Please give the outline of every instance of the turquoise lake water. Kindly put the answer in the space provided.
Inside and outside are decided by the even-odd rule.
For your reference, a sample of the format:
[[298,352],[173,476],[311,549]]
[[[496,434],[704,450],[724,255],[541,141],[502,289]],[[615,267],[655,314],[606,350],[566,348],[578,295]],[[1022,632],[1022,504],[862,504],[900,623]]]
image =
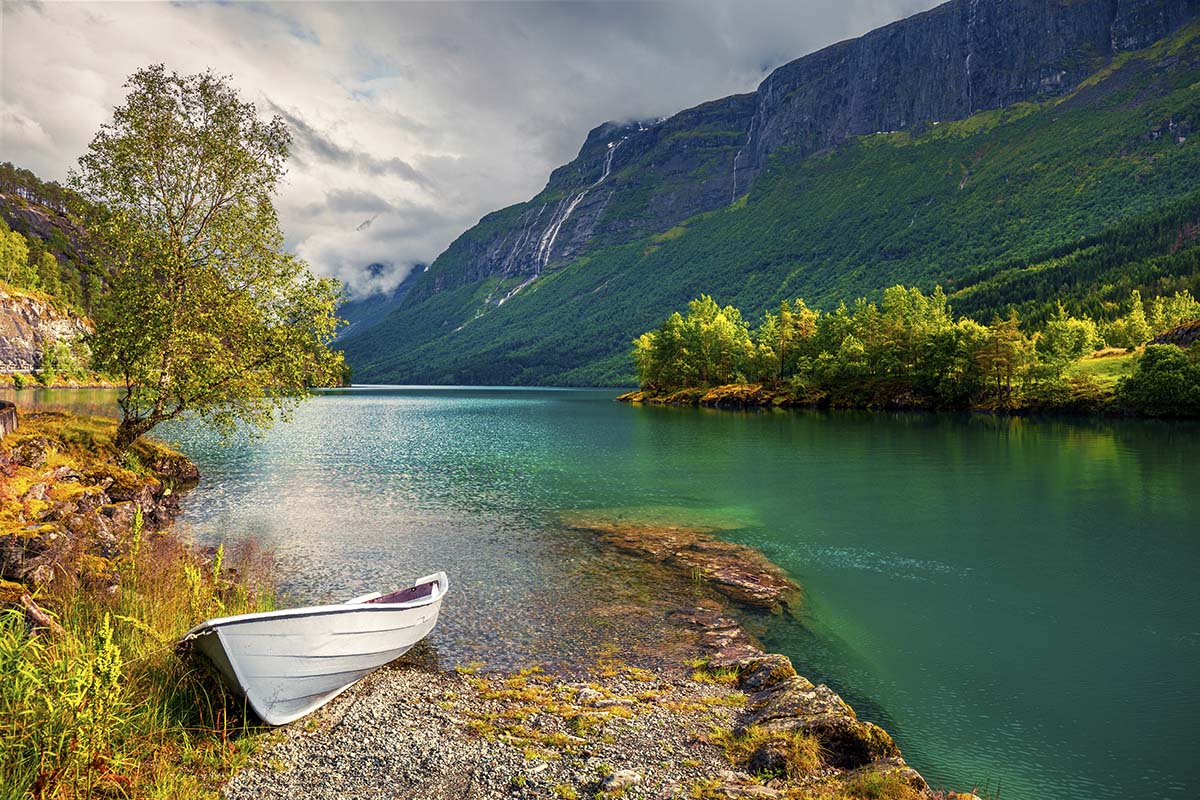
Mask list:
[[[482,659],[501,667],[558,652],[596,624],[579,598],[610,592],[626,577],[607,574],[585,538],[563,527],[560,516],[580,511],[720,526],[725,537],[760,548],[805,586],[805,606],[799,617],[750,618],[768,646],[789,655],[803,675],[830,683],[864,716],[892,732],[910,762],[936,786],[986,789],[1004,800],[1190,797],[1200,792],[1200,762],[1195,757],[1200,671],[1200,424],[1141,421],[995,419],[977,416],[803,412],[753,413],[630,407],[612,402],[615,391],[365,388],[324,393],[262,438],[223,446],[197,425],[178,425],[165,432],[196,459],[206,477],[186,501],[186,518],[203,542],[254,537],[274,547],[288,592],[305,600],[347,596],[444,568],[452,575],[452,593],[432,642],[445,664]],[[4,398],[97,411],[112,408],[105,393],[24,393]]]

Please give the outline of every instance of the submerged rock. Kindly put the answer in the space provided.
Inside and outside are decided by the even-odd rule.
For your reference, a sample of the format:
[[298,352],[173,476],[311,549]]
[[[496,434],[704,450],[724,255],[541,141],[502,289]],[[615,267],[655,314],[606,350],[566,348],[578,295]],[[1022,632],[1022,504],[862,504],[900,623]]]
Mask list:
[[781,570],[753,548],[715,538],[713,529],[622,521],[573,515],[565,521],[568,527],[593,533],[599,543],[665,565],[696,581],[706,583],[724,595],[739,602],[777,612],[800,605],[800,587]]

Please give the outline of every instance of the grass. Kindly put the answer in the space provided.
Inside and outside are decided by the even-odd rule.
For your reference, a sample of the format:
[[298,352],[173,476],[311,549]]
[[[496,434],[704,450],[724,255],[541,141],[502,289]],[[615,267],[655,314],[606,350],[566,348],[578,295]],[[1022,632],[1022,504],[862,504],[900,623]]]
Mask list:
[[[173,534],[146,534],[139,508],[114,557],[104,560],[100,581],[81,565],[60,564],[53,580],[36,590],[35,601],[57,618],[65,632],[29,634],[21,611],[0,611],[0,767],[0,798],[215,797],[222,782],[243,764],[257,742],[248,714],[199,664],[176,653],[177,639],[202,618],[271,608],[271,591],[252,580],[263,560],[248,551],[237,557],[243,578],[231,582],[222,568],[223,550],[208,564]],[[51,441],[44,470],[68,464],[90,482],[105,478],[147,480],[145,463],[177,454],[151,442],[138,445],[135,459],[121,459],[111,445],[112,422],[57,414],[24,417],[18,434],[5,439],[8,448],[39,435]],[[14,478],[28,481],[20,468]]]
[[[787,800],[924,800],[928,795],[914,787],[899,773],[856,773],[840,784],[790,787],[783,790]],[[693,800],[727,800],[731,795],[724,791],[722,782],[715,779],[704,779],[690,786],[689,797]]]
[[863,773],[852,777],[846,782],[839,794],[830,800],[902,800],[922,800],[926,795],[915,788],[900,775],[893,773]]
[[1135,369],[1139,353],[1113,348],[1108,348],[1097,352],[1071,364],[1064,373],[1067,378],[1078,378],[1087,377],[1093,379],[1104,389],[1114,389],[1119,379],[1132,375]]
[[729,761],[740,768],[748,769],[753,756],[764,748],[770,748],[778,754],[781,765],[770,777],[783,777],[793,781],[812,775],[824,765],[820,743],[815,737],[804,733],[767,731],[757,726],[752,726],[738,733],[727,729],[717,728],[710,733],[708,739],[713,743],[724,748]]
[[707,657],[686,661],[687,665],[692,668],[691,679],[698,683],[730,686],[737,685],[739,674],[737,668],[727,667],[715,667],[711,664],[709,659]]

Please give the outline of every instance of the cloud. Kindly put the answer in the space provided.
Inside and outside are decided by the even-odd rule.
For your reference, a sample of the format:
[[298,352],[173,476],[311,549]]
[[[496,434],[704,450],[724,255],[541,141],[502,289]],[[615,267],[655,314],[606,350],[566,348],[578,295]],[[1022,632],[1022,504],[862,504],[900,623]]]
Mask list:
[[371,176],[393,176],[427,188],[432,188],[428,179],[407,162],[397,157],[383,158],[342,146],[334,142],[330,137],[314,128],[297,112],[286,110],[270,102],[270,108],[287,122],[292,131],[295,145],[299,150],[298,159],[311,158],[328,164],[352,168]]
[[[123,82],[134,70],[155,62],[186,74],[212,68],[229,79],[265,115],[278,113],[288,121],[295,138],[294,156],[277,201],[288,244],[319,272],[340,277],[356,292],[390,289],[416,263],[428,263],[464,230],[488,212],[528,198],[541,189],[551,170],[574,157],[588,131],[605,120],[661,117],[723,95],[752,90],[770,68],[818,48],[934,5],[934,0],[682,0],[675,2],[277,3],[4,3],[0,47],[0,149],[7,158],[50,179],[61,180],[124,95]],[[366,264],[390,265],[381,275],[369,275]]]

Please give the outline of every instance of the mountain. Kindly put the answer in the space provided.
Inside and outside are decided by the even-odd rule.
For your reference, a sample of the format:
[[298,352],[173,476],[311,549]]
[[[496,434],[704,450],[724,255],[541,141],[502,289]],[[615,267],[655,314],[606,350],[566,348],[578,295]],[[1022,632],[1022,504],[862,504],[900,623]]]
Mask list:
[[[428,266],[421,264],[415,264],[408,276],[389,292],[376,292],[366,296],[347,300],[338,307],[338,316],[347,323],[339,332],[339,338],[367,329],[381,322],[406,295],[418,277]],[[384,265],[372,264],[366,268],[369,273],[383,270]]]
[[87,203],[75,192],[56,183],[43,181],[30,171],[4,161],[0,166],[0,235],[14,231],[23,238],[24,253],[13,257],[28,264],[24,270],[6,260],[0,279],[22,290],[39,292],[59,304],[77,310],[90,309],[108,282],[108,276],[86,256],[83,242],[85,235],[79,217]]
[[[769,75],[754,93],[723,98],[654,122],[606,123],[591,131],[574,161],[555,170],[537,197],[486,216],[442,253],[380,322],[351,331],[342,342],[357,379],[366,382],[623,384],[632,376],[626,353],[631,338],[702,291],[751,311],[797,296],[825,306],[898,283],[955,288],[1037,260],[1138,215],[1149,214],[1191,192],[1200,167],[1200,0],[956,0],[790,63]],[[1029,298],[1007,296],[980,311],[996,311]]]

